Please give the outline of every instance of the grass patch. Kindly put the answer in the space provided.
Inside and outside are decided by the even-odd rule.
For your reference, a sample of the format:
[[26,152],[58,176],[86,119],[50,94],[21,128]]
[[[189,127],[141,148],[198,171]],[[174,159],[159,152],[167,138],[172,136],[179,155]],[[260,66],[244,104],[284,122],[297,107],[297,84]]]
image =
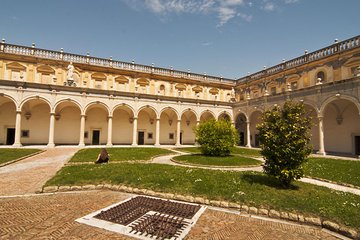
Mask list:
[[276,180],[262,173],[252,172],[238,172],[200,169],[190,169],[185,167],[156,164],[121,163],[116,165],[88,165],[66,166],[59,171],[56,176],[47,182],[46,185],[74,185],[97,184],[109,183],[110,184],[123,184],[134,187],[148,189],[165,192],[205,197],[209,199],[234,201],[260,207],[269,207],[280,210],[289,211],[295,211],[307,215],[312,214],[360,229],[359,213],[360,203],[360,196],[348,193],[344,193],[313,185],[295,181],[292,189],[282,189]]
[[309,158],[308,162],[304,164],[305,175],[313,177],[316,177],[329,180],[336,182],[341,183],[351,184],[356,186],[360,186],[360,161],[354,161],[338,159],[322,158]]
[[199,154],[194,154],[192,155],[185,155],[174,157],[174,160],[187,164],[203,165],[216,166],[243,166],[256,165],[260,165],[261,163],[262,162],[251,158],[234,155],[223,157],[207,156]]
[[[169,150],[158,148],[108,148],[107,151],[109,155],[110,161],[122,161],[145,160],[149,160],[155,156],[159,155],[175,153]],[[71,158],[70,162],[96,162],[97,158],[101,151],[101,148],[89,148],[85,149],[81,149]]]
[[[232,154],[236,154],[244,156],[255,157],[261,157],[260,151],[256,149],[242,148],[238,147],[234,147],[231,152]],[[186,152],[193,153],[197,154],[202,152],[201,151],[199,147],[187,147],[185,148],[178,148],[175,150]]]
[[1,164],[12,161],[25,156],[30,155],[37,152],[42,151],[38,149],[24,149],[6,148],[0,148],[0,164]]

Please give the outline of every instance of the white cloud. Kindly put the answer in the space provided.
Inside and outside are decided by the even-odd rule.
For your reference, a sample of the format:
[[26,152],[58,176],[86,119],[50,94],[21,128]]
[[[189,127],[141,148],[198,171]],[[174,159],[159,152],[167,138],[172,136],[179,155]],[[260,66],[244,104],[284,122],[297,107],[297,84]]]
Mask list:
[[[250,23],[254,17],[249,13],[243,13],[247,8],[247,10],[256,5],[250,0],[121,0],[134,9],[146,8],[152,12],[163,17],[166,17],[173,13],[179,14],[183,13],[200,14],[213,14],[218,18],[218,22],[217,26],[220,27],[232,20],[237,18]],[[277,6],[270,0],[262,0],[262,4],[258,5],[261,9],[270,12],[276,10]],[[298,2],[300,0],[283,0],[282,4],[290,4]]]
[[274,11],[276,7],[274,3],[270,2],[266,2],[263,8],[265,11]]
[[285,4],[291,4],[299,2],[299,0],[285,0]]

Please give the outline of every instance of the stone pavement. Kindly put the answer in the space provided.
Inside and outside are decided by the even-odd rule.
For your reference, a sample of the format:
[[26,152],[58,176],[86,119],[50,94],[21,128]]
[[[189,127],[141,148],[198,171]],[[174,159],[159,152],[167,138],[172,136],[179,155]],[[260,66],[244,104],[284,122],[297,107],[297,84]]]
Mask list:
[[[87,192],[75,192],[51,194],[45,194],[22,197],[6,197],[0,198],[0,239],[116,239],[130,239],[130,238],[119,234],[75,222],[76,219],[112,204],[117,203],[133,195],[116,192],[106,191],[89,191]],[[310,240],[323,239],[328,240],[336,238],[328,233],[323,231],[319,228],[261,220],[253,218],[245,217],[235,214],[207,209],[190,232],[186,239],[211,239],[215,240],[226,239],[232,239],[236,240],[247,239],[306,239]]]
[[0,196],[9,195],[20,195],[34,193],[40,190],[47,180],[54,176],[58,170],[60,170],[65,163],[79,148],[51,148],[39,154],[9,165],[0,168]]

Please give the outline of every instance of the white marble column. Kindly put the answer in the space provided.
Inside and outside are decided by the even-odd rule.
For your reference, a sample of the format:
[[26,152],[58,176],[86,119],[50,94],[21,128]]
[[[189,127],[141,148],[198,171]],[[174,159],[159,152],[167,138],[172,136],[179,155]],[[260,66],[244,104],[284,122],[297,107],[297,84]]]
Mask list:
[[138,145],[137,142],[137,118],[134,117],[133,122],[133,139],[132,146],[136,146]]
[[319,123],[319,151],[317,153],[322,155],[326,155],[324,144],[324,138],[323,121],[323,117],[321,116],[322,117],[318,117]]
[[246,147],[251,148],[251,140],[250,125],[250,121],[247,121],[246,124],[247,129],[246,133],[247,141]]
[[155,145],[156,146],[160,146],[160,118],[157,118],[156,121],[156,133],[155,140],[156,138]]
[[181,124],[181,120],[177,120],[177,124],[176,137],[176,146],[180,146],[181,145],[180,142]]
[[16,117],[15,134],[15,140],[13,146],[16,147],[20,147],[22,146],[21,141],[21,111],[16,111]]
[[113,145],[112,142],[112,116],[108,116],[108,129],[107,142],[106,146],[109,147],[111,147]]
[[55,147],[54,141],[54,137],[55,121],[55,113],[50,113],[50,117],[49,132],[49,137],[47,147],[51,148]]
[[79,147],[84,147],[85,145],[84,141],[85,127],[85,117],[86,117],[85,115],[81,115],[80,128],[80,134]]

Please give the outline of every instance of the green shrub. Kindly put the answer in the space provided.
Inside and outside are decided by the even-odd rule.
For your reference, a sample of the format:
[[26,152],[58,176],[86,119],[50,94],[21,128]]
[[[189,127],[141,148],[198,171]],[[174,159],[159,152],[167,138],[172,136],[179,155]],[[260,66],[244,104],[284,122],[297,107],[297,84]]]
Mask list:
[[233,125],[229,121],[225,120],[215,121],[217,120],[210,120],[200,124],[195,130],[197,141],[200,145],[201,150],[202,154],[212,156],[225,156],[230,155],[231,150],[238,141],[238,134],[236,130]]
[[276,106],[262,114],[262,123],[257,125],[257,129],[259,130],[259,137],[261,149],[261,153],[264,157],[265,161],[264,168],[264,172],[277,178],[286,188],[290,185],[292,180],[301,178],[304,174],[302,163],[305,162],[307,156],[313,151],[309,144],[310,140],[311,118],[305,115],[305,109],[303,103],[294,103],[290,101],[286,101],[283,108]]

